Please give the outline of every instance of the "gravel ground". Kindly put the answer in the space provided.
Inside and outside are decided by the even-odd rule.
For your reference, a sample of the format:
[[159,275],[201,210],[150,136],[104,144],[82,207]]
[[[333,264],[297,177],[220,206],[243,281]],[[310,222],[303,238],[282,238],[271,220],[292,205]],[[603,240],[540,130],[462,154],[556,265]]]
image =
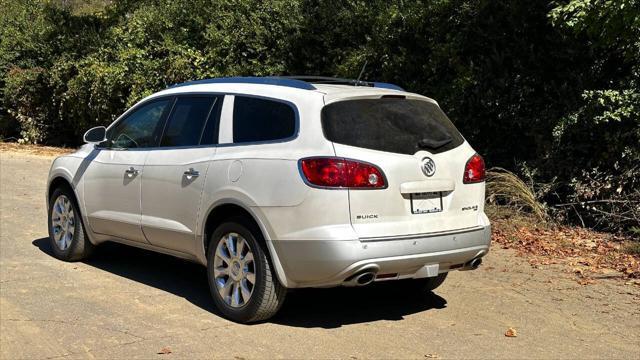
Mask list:
[[[115,244],[102,245],[94,257],[84,262],[64,263],[53,258],[46,238],[45,181],[52,157],[2,150],[0,159],[0,358],[237,358],[590,358],[637,358],[640,353],[640,287],[617,280],[602,279],[591,285],[581,286],[559,267],[535,269],[509,251],[494,247],[478,271],[452,273],[444,284],[432,294],[421,296],[391,292],[379,287],[298,290],[290,293],[280,313],[271,321],[255,325],[239,325],[219,317],[209,297],[204,268],[181,260]],[[517,331],[517,337],[504,337],[510,326]]]

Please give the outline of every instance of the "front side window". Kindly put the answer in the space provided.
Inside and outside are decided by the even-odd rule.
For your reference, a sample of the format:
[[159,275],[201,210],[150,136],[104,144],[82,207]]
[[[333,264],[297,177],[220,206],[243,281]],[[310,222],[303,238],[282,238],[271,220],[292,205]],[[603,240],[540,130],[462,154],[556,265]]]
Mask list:
[[179,97],[168,119],[161,142],[161,146],[172,147],[191,146],[201,145],[201,138],[206,137],[202,142],[203,145],[214,143],[214,137],[212,132],[206,128],[214,128],[207,123],[207,118],[212,124],[217,121],[215,108],[217,107],[218,98],[211,96],[192,96],[188,97]]
[[164,99],[153,101],[140,107],[110,129],[107,137],[110,141],[110,146],[116,148],[144,148],[157,146],[160,134],[162,120],[172,103],[174,99]]
[[292,107],[284,103],[272,100],[250,97],[240,96],[236,96],[234,101],[233,120],[233,143],[258,142],[280,140],[289,138],[295,135],[296,127],[296,118],[295,113]]

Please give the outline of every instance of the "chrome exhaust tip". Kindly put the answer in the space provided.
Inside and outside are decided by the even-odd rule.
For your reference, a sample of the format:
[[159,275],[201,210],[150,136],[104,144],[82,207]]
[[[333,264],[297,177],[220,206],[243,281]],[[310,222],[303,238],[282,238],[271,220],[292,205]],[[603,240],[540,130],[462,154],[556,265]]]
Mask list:
[[376,272],[368,270],[368,271],[361,272],[351,276],[344,281],[342,285],[348,287],[363,286],[367,285],[371,283],[375,280],[376,276]]
[[464,265],[464,270],[474,270],[478,268],[482,263],[482,258],[480,257],[473,259]]
[[360,286],[368,285],[369,284],[375,280],[375,276],[376,274],[372,272],[367,272],[357,276],[355,279],[357,284]]

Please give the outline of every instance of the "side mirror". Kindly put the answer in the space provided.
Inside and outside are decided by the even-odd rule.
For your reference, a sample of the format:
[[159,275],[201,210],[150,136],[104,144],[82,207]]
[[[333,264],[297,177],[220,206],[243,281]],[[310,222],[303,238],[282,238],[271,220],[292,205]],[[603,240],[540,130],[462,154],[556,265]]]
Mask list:
[[106,140],[106,128],[103,126],[97,126],[99,127],[94,127],[85,132],[84,137],[83,135],[84,142],[89,143],[93,143],[95,144],[100,143]]

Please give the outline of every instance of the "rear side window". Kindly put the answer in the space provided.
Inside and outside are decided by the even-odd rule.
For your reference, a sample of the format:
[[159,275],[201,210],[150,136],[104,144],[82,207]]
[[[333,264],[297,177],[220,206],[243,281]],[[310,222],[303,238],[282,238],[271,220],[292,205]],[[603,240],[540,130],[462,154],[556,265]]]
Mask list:
[[435,154],[455,148],[465,141],[452,123],[438,106],[430,102],[410,99],[386,98],[380,99],[362,99],[337,102],[324,107],[322,111],[322,124],[325,137],[329,140],[341,144],[370,149],[403,154],[414,154],[420,150],[425,150]]
[[236,96],[234,101],[233,120],[233,143],[254,142],[271,141],[289,138],[295,135],[296,127],[295,113],[292,107],[287,104],[281,102],[265,99],[241,96]]
[[[207,121],[212,113],[214,114],[209,121],[213,123],[217,120],[215,115],[217,112],[215,109],[218,98],[210,96],[195,96],[191,97],[179,97],[175,104],[167,122],[160,146],[167,147],[194,146],[200,144],[206,126],[208,127]],[[206,139],[202,144],[210,144],[213,140],[212,135],[207,135],[212,139]]]

